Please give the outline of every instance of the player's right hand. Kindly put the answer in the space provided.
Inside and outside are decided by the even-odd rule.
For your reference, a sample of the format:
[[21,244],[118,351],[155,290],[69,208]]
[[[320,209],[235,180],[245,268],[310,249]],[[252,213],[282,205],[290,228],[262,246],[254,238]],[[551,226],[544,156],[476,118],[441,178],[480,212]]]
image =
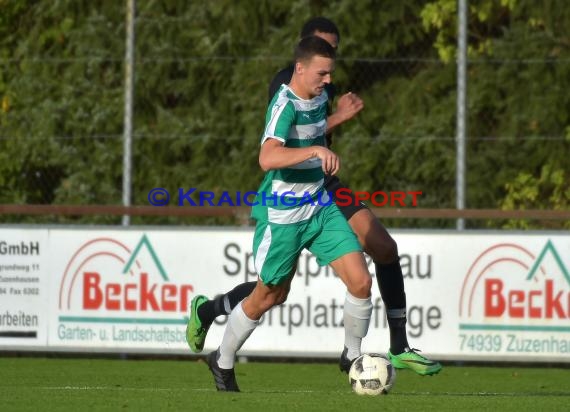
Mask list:
[[315,157],[321,158],[322,168],[323,172],[328,175],[335,175],[340,169],[340,157],[330,150],[326,148],[318,145],[315,149]]

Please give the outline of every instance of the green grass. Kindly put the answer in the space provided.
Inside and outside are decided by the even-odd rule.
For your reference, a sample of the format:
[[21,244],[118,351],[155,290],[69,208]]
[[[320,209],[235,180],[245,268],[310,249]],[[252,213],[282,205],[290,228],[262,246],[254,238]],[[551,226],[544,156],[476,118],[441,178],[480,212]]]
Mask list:
[[351,392],[346,376],[338,371],[336,364],[282,363],[262,363],[254,362],[236,365],[236,373],[242,393],[217,393],[205,362],[194,359],[168,360],[70,359],[0,357],[0,411],[13,411],[145,410],[152,411],[170,410],[197,411],[293,411],[297,412],[314,411],[422,411],[429,410],[448,411],[483,410],[521,411],[536,410],[561,411],[570,409],[570,369],[555,368],[501,367],[462,367],[446,365],[439,375],[431,377],[420,377],[409,371],[398,371],[395,386],[389,395],[376,397],[358,396]]

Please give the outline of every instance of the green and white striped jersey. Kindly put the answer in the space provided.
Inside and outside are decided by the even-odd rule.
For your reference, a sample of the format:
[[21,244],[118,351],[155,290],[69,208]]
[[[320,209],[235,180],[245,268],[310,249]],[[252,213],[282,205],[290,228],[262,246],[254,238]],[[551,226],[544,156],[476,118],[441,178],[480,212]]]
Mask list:
[[[252,217],[257,220],[267,221],[279,224],[290,224],[302,222],[308,219],[324,206],[332,202],[324,188],[324,176],[320,158],[313,158],[287,168],[268,171],[265,176],[257,192],[257,198],[252,209]],[[262,145],[268,137],[282,141],[285,147],[294,148],[299,148],[319,145],[326,146],[325,138],[327,119],[327,105],[328,97],[326,92],[309,100],[298,98],[287,85],[282,85],[271,101],[266,114],[265,129],[261,141]]]

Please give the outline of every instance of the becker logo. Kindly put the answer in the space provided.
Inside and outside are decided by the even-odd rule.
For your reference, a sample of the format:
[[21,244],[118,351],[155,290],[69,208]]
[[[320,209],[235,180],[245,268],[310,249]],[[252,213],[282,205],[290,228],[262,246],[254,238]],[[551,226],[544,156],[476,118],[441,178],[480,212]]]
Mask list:
[[147,313],[152,312],[183,313],[187,310],[193,291],[193,285],[172,283],[147,236],[143,235],[133,249],[123,242],[113,238],[103,237],[91,240],[80,246],[70,259],[63,274],[59,292],[59,309],[65,311],[105,312],[110,313],[122,311]]
[[[527,325],[526,329],[567,325],[570,318],[570,274],[559,252],[549,239],[544,246],[536,251],[513,243],[502,243],[491,246],[480,254],[471,265],[465,277],[461,291],[459,313],[462,320],[461,329],[496,329],[513,330],[522,325]],[[549,330],[554,331],[559,330],[555,328]]]

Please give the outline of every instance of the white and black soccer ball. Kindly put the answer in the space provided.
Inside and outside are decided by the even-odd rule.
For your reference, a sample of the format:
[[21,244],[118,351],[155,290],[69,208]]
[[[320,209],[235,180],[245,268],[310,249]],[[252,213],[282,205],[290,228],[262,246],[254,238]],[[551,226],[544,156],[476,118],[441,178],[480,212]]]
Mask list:
[[394,384],[396,376],[395,369],[389,360],[385,357],[379,354],[364,354],[353,361],[348,375],[351,386],[354,392],[360,395],[381,395],[386,394],[390,391]]

